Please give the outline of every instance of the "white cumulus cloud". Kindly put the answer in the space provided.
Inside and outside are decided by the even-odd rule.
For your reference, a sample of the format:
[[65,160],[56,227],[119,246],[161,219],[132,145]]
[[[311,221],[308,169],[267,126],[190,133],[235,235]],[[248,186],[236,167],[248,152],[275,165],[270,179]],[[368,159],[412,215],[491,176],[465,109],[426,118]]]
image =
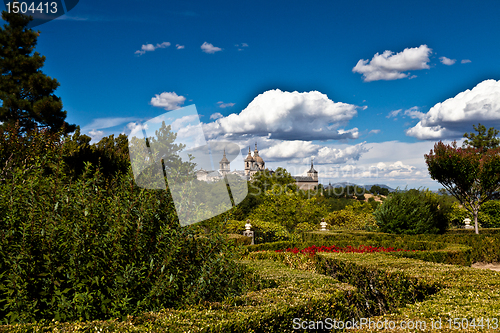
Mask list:
[[365,145],[366,141],[358,144],[346,147],[347,148],[342,149],[325,146],[318,150],[317,159],[314,160],[316,164],[343,164],[350,160],[358,161],[362,154],[368,152],[369,148],[368,150]]
[[142,45],[140,50],[135,51],[135,54],[142,55],[147,52],[149,51],[153,51],[158,48],[165,48],[170,46],[172,44],[168,42],[163,42],[160,44],[155,44],[157,45],[150,44],[146,44]]
[[205,125],[205,133],[210,137],[215,137],[223,135],[227,138],[235,138],[253,135],[267,137],[271,139],[294,140],[320,140],[357,138],[359,133],[357,128],[346,130],[342,128],[351,119],[357,115],[357,106],[340,102],[334,102],[325,95],[317,91],[305,92],[285,92],[277,89],[267,91],[259,95],[239,114],[232,114],[216,121]]
[[174,92],[164,92],[160,94],[156,94],[154,95],[156,96],[151,99],[150,104],[156,107],[161,107],[165,109],[166,110],[172,110],[179,109],[186,99],[184,96],[180,96],[178,95]]
[[89,130],[88,133],[92,139],[91,141],[98,141],[104,137],[104,131],[96,130]]
[[223,115],[221,113],[217,112],[215,113],[213,113],[210,117],[210,119],[218,119],[223,117]]
[[268,148],[262,149],[260,152],[261,155],[267,157],[265,158],[271,161],[287,160],[301,158],[309,158],[313,155],[317,154],[318,151],[321,146],[313,144],[309,141],[294,140],[292,141],[280,141]]
[[427,69],[430,68],[428,64],[430,55],[433,51],[427,45],[423,45],[413,48],[406,48],[401,52],[395,54],[389,50],[384,51],[382,54],[376,53],[371,60],[360,59],[352,71],[362,74],[364,82],[376,81],[379,80],[394,80],[408,77],[410,73],[405,73],[406,71]]
[[451,59],[443,56],[439,58],[441,62],[442,63],[449,66],[455,64],[456,60],[457,59]]
[[471,63],[471,60],[467,59],[464,59],[462,60],[461,61],[462,64],[468,63]]
[[216,47],[212,44],[210,43],[204,42],[201,46],[202,51],[206,53],[212,54],[219,51],[222,51],[222,48]]
[[500,81],[492,80],[485,80],[474,87],[473,89],[464,91],[455,96],[435,105],[425,114],[421,113],[418,117],[420,120],[415,126],[407,130],[405,134],[421,139],[433,139],[456,138],[462,137],[463,133],[473,131],[472,125],[479,122],[487,126],[498,127],[500,124]]
[[221,101],[217,102],[217,103],[220,108],[224,108],[231,107],[235,105],[235,103],[224,103]]
[[176,44],[176,48],[179,49],[183,49],[186,47],[184,45]]

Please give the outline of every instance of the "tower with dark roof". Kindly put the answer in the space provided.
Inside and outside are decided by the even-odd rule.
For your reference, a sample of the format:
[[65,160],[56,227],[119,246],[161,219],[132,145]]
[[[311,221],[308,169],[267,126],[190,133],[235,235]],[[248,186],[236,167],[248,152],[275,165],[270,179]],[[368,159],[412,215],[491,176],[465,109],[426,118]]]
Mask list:
[[317,182],[318,180],[318,172],[314,169],[313,164],[313,159],[311,159],[311,167],[309,171],[307,172],[307,176],[312,178],[313,180]]
[[249,148],[248,154],[244,161],[245,167],[245,175],[246,175],[251,178],[256,173],[265,169],[265,163],[263,159],[259,155],[259,153],[257,147],[257,142],[255,145],[254,155],[252,157],[250,147]]
[[224,151],[223,157],[219,163],[220,168],[219,170],[222,176],[224,176],[228,173],[230,172],[230,161],[226,158],[225,148]]
[[251,154],[251,151],[249,146],[248,154],[244,161],[245,165],[244,169],[245,171],[245,175],[249,175],[250,170],[254,163],[254,160]]

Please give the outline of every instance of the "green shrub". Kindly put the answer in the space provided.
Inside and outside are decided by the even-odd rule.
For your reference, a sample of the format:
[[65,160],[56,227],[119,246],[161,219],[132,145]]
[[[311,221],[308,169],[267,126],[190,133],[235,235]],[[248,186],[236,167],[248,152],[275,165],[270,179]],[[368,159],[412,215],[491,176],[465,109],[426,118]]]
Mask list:
[[481,227],[486,228],[500,228],[500,201],[495,200],[493,201],[488,201],[481,205],[481,208],[479,214],[479,218],[481,225]]
[[447,215],[449,211],[450,207],[440,200],[439,195],[428,191],[412,190],[397,191],[392,193],[374,213],[378,226],[382,232],[401,234],[434,234],[443,233],[447,230],[448,222]]
[[228,239],[232,240],[236,245],[251,245],[251,241],[252,241],[251,237],[249,237],[239,234],[228,234]]
[[[287,231],[285,227],[276,223],[269,222],[258,220],[250,220],[251,228],[254,232],[254,243],[257,244],[269,242],[284,241],[289,240],[290,236],[289,232]],[[246,221],[229,220],[225,225],[223,230],[228,233],[242,234],[245,228]]]
[[302,222],[302,223],[297,224],[294,231],[299,233],[301,232],[305,232],[309,231],[318,230],[319,228],[319,226],[311,223],[306,222]]
[[371,204],[367,203],[362,203],[354,201],[352,204],[339,211],[336,211],[329,213],[325,219],[331,229],[354,230],[372,230],[376,229],[376,222],[372,212],[373,212]]
[[127,174],[119,174],[107,180],[99,169],[87,163],[81,177],[73,181],[64,174],[65,167],[61,145],[56,144],[41,155],[33,155],[24,160],[6,166],[2,173],[5,177],[0,183],[0,317],[3,322],[31,322],[43,319],[63,321],[117,318],[149,311],[156,311],[166,307],[177,307],[209,300],[220,300],[239,293],[246,285],[247,271],[233,261],[236,247],[219,233],[204,234],[191,227],[180,227],[169,191],[140,189],[136,186],[130,170]]

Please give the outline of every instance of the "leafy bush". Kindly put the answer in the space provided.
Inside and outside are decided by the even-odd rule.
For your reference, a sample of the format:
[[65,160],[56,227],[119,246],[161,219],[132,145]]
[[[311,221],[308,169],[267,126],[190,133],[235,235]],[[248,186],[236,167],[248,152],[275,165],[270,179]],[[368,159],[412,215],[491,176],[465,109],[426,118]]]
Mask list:
[[354,201],[351,205],[347,206],[343,210],[331,212],[325,219],[325,223],[326,221],[332,229],[355,230],[371,230],[376,229],[376,223],[372,213],[373,211],[371,204],[367,203],[362,203]]
[[296,232],[305,232],[309,231],[318,230],[319,228],[320,227],[311,223],[306,222],[302,222],[302,223],[297,224],[294,230]]
[[53,145],[48,143],[44,153],[29,155],[24,159],[10,159],[2,171],[3,178],[0,182],[0,316],[3,322],[30,322],[42,319],[53,319],[61,321],[105,319],[159,310],[165,307],[176,307],[208,300],[220,300],[239,293],[246,285],[247,271],[233,260],[236,252],[234,245],[218,233],[203,234],[190,227],[180,228],[169,191],[140,189],[136,186],[130,170],[127,174],[118,174],[111,179],[106,179],[99,168],[87,163],[81,177],[74,181],[64,175],[63,146],[55,141]]
[[[251,228],[254,232],[254,243],[257,244],[268,242],[285,241],[289,240],[290,235],[286,228],[280,225],[275,223],[258,220],[250,220]],[[225,224],[224,231],[228,233],[233,233],[242,234],[245,229],[246,221],[242,221],[230,220]]]
[[471,213],[461,206],[459,202],[454,202],[451,206],[450,210],[448,212],[447,217],[450,225],[455,226],[453,227],[463,228],[465,224],[464,223],[464,219],[468,217],[472,221],[472,213]]
[[378,209],[374,213],[378,226],[382,232],[401,234],[431,234],[444,233],[448,225],[448,221],[447,217],[450,207],[440,199],[438,194],[433,193],[427,190],[423,191],[412,189],[411,190],[397,191],[391,193]]
[[479,214],[479,218],[482,228],[500,228],[500,201],[496,200],[494,201],[488,201],[484,203],[481,207]]
[[288,231],[292,231],[297,224],[305,222],[314,224],[319,223],[321,219],[326,215],[327,211],[325,206],[318,203],[317,198],[314,197],[309,199],[301,197],[297,192],[288,191],[283,193],[279,192],[277,193],[269,190],[262,197],[262,203],[254,209],[249,219],[254,220],[271,221],[285,227]]

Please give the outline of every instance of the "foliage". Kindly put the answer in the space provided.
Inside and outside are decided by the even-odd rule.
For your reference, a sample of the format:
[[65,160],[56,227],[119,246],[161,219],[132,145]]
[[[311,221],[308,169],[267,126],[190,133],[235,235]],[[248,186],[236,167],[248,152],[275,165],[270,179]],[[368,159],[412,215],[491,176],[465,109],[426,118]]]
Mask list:
[[207,234],[193,228],[180,228],[169,190],[146,190],[137,187],[130,170],[109,179],[104,177],[100,167],[87,162],[82,175],[75,180],[65,175],[66,165],[64,161],[65,147],[62,141],[42,141],[51,134],[46,131],[35,131],[19,136],[3,132],[2,139],[25,151],[32,150],[43,153],[27,154],[23,160],[13,153],[2,171],[3,179],[0,185],[0,317],[5,322],[30,322],[42,319],[53,319],[61,321],[118,318],[150,311],[157,311],[165,307],[178,307],[205,301],[215,301],[236,295],[247,286],[247,271],[233,260],[237,252],[233,244],[217,231]]
[[7,124],[20,123],[22,134],[38,127],[48,128],[52,133],[62,130],[65,134],[74,131],[76,127],[65,122],[66,112],[62,110],[63,105],[60,98],[53,94],[59,85],[56,80],[45,75],[41,70],[45,61],[45,57],[34,51],[39,33],[26,28],[32,18],[25,15],[10,13],[2,11],[2,19],[7,22],[0,31],[0,69],[2,74],[0,78],[0,99],[3,103],[0,107],[0,122]]
[[464,227],[464,219],[467,218],[472,219],[473,217],[471,213],[461,206],[459,202],[453,202],[452,205],[447,217],[450,224],[451,225],[455,227]]
[[[249,220],[252,226],[251,228],[254,232],[254,243],[259,244],[267,242],[285,241],[290,238],[290,234],[285,227],[276,223],[268,222],[260,220]],[[242,234],[245,229],[246,221],[229,220],[225,225],[223,231],[229,233]]]
[[114,135],[103,137],[98,143],[90,144],[91,139],[88,135],[81,134],[79,126],[71,136],[66,137],[64,143],[65,155],[64,159],[67,166],[67,173],[74,179],[82,175],[85,167],[85,163],[89,162],[93,165],[100,165],[104,176],[108,179],[113,178],[118,173],[126,173],[130,165],[128,146],[128,140],[126,135],[122,134],[115,138]]
[[500,201],[496,200],[492,200],[484,203],[481,207],[478,217],[480,221],[483,228],[500,228]]
[[327,198],[346,198],[350,199],[355,198],[359,196],[362,196],[366,191],[364,187],[354,186],[351,185],[343,187],[341,186],[335,186],[329,185],[323,189],[323,195]]
[[296,192],[289,191],[284,193],[278,193],[268,190],[262,198],[262,203],[253,210],[249,217],[252,220],[272,221],[283,226],[290,232],[300,223],[306,222],[311,223],[318,223],[325,216],[327,212],[324,206],[319,205],[315,197],[308,199],[303,198]]
[[272,173],[268,170],[258,171],[253,177],[252,181],[248,181],[248,195],[242,202],[238,204],[237,208],[234,212],[234,218],[241,220],[247,219],[254,210],[264,201],[267,191],[271,191],[278,196],[281,193],[293,192],[297,191],[295,180],[286,169],[279,167]]
[[441,141],[435,144],[434,148],[425,158],[431,178],[437,181],[443,185],[449,193],[456,197],[465,208],[472,213],[474,220],[476,234],[479,233],[478,224],[478,215],[481,205],[494,197],[500,188],[500,148],[489,149],[485,151],[477,148],[457,148],[455,141],[450,145],[446,145]]
[[387,188],[383,188],[377,185],[373,185],[370,189],[370,193],[379,195],[383,195],[385,196],[389,195],[389,190]]
[[500,139],[496,137],[498,135],[499,131],[492,127],[488,129],[488,131],[486,134],[486,127],[479,123],[477,127],[473,125],[474,130],[478,132],[478,134],[472,133],[464,133],[463,137],[467,138],[463,143],[463,147],[474,147],[474,148],[487,150],[488,149],[498,148],[500,145]]
[[298,232],[299,233],[304,232],[311,231],[319,229],[318,225],[313,224],[308,222],[304,222],[297,224],[295,227],[294,232]]
[[[487,242],[490,248],[499,240],[489,239],[484,235],[466,234],[467,230],[460,230],[460,234],[403,236],[368,232],[337,233],[337,239],[341,240],[350,235],[366,239],[385,239],[387,243],[408,245],[425,251],[403,251],[387,253],[322,253],[312,257],[290,253],[260,252],[249,253],[244,262],[260,276],[251,292],[220,302],[210,302],[179,309],[170,309],[130,316],[123,320],[81,321],[72,323],[48,322],[0,326],[0,332],[64,331],[69,332],[91,331],[122,332],[154,332],[158,331],[179,332],[247,332],[249,327],[258,332],[295,332],[290,323],[294,317],[316,322],[325,318],[370,318],[373,322],[396,321],[394,322],[426,320],[428,329],[431,321],[442,318],[443,329],[448,323],[447,318],[472,318],[495,318],[500,310],[500,286],[497,272],[461,266],[445,265],[402,257],[411,255],[432,253],[423,260],[445,262],[437,253],[450,253],[461,253],[462,249],[446,246],[440,251],[434,251],[441,244],[433,241],[454,240],[464,240],[480,243]],[[283,244],[282,248],[297,247],[303,248],[302,244]],[[491,331],[471,328],[470,327],[463,332]],[[435,240],[422,242],[418,239]],[[363,332],[374,331],[362,328]]]
[[324,196],[320,196],[320,197],[316,199],[318,204],[324,206],[327,212],[337,211],[343,209],[347,206],[352,204],[353,203],[353,199],[349,199],[344,197],[334,197],[332,196],[328,197]]
[[371,203],[362,203],[355,201],[350,205],[346,206],[343,210],[331,212],[324,220],[330,225],[332,229],[355,230],[372,230],[376,229],[376,222],[373,216],[373,209]]
[[438,194],[433,193],[427,190],[423,191],[414,189],[401,191],[399,190],[390,194],[378,209],[374,213],[378,226],[382,232],[401,234],[429,234],[445,233],[448,223],[447,215],[451,207],[441,200]]

